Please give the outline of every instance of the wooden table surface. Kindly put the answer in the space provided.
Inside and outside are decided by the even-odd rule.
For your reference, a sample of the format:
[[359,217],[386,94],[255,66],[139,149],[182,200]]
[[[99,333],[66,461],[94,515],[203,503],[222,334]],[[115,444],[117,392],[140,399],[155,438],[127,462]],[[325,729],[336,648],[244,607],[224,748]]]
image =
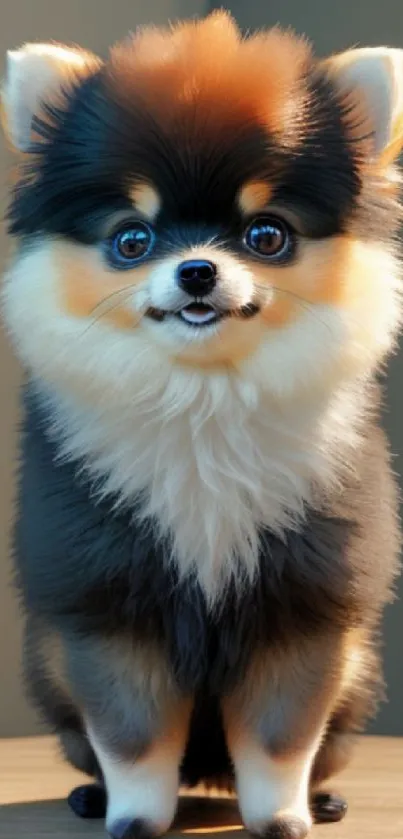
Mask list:
[[[71,788],[81,782],[81,776],[62,763],[58,757],[55,745],[51,738],[0,740],[0,839],[92,839],[96,837],[102,839],[106,836],[102,822],[83,822],[70,813],[65,798]],[[333,787],[347,796],[349,801],[349,813],[341,824],[314,827],[311,839],[403,839],[403,739],[363,738],[358,747],[350,768],[337,778]],[[172,832],[176,837],[220,833],[219,839],[240,839],[241,825],[235,802],[227,799],[211,801],[194,796],[184,798],[181,803],[178,824]]]

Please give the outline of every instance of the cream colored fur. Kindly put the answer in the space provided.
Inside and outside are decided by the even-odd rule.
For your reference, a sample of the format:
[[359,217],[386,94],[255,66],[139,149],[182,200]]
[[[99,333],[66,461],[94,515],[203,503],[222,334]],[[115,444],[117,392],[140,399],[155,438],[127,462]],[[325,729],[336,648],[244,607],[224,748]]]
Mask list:
[[[298,818],[305,824],[307,833],[312,824],[312,819],[309,807],[309,784],[312,765],[320,744],[322,731],[320,729],[313,740],[306,749],[276,760],[270,757],[268,750],[264,749],[250,733],[240,731],[235,741],[230,739],[231,754],[234,761],[238,799],[243,821],[247,829],[254,835],[264,835],[267,825],[276,819]],[[322,728],[318,722],[318,729]]]
[[[398,280],[393,258],[374,246],[357,244],[353,265],[348,270],[367,270],[367,292],[349,300],[348,308],[322,305],[304,308],[297,319],[277,331],[263,326],[258,317],[244,323],[230,320],[208,339],[190,330],[181,324],[149,324],[144,319],[134,331],[116,329],[101,317],[85,320],[67,316],[60,300],[60,247],[75,249],[78,267],[82,247],[45,241],[19,257],[10,270],[5,287],[3,310],[18,352],[55,408],[55,425],[63,438],[62,456],[80,458],[96,481],[100,495],[116,494],[119,503],[131,504],[135,515],[172,542],[172,561],[176,561],[181,575],[196,574],[212,604],[232,577],[239,584],[256,572],[261,526],[281,534],[286,526],[299,527],[307,503],[322,503],[328,488],[336,486],[343,468],[349,468],[350,450],[359,444],[359,422],[366,409],[366,377],[391,347],[399,319]],[[232,346],[234,329],[236,336],[248,336],[258,346],[231,368],[205,370],[179,363],[173,356],[197,353],[209,356],[210,346]],[[138,309],[145,301],[158,306],[170,283],[171,263],[163,270],[160,265],[141,288],[133,288],[133,306]],[[237,260],[225,254],[227,271],[237,268]],[[94,267],[102,271],[102,261],[93,255]],[[244,282],[254,283],[250,271]]]
[[125,761],[107,752],[94,731],[89,726],[88,731],[89,739],[101,767],[108,791],[107,826],[110,831],[120,819],[125,820],[141,819],[153,829],[153,835],[161,835],[168,830],[175,816],[179,787],[179,766],[185,746],[185,738],[177,735],[162,738],[144,757],[134,761]]

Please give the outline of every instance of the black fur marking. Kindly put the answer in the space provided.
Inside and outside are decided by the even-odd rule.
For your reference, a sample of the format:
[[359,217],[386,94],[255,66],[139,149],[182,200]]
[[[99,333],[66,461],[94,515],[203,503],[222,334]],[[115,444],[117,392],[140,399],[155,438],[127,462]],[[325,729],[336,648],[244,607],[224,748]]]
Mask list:
[[95,784],[88,784],[77,787],[73,790],[68,797],[68,804],[74,813],[81,818],[86,819],[98,819],[105,818],[107,801],[105,788]]
[[93,242],[97,237],[100,220],[106,213],[131,207],[128,193],[137,180],[150,179],[162,195],[164,207],[160,222],[163,233],[167,222],[215,226],[231,219],[236,192],[245,178],[252,177],[256,168],[256,161],[266,156],[267,138],[260,127],[239,127],[238,133],[229,137],[228,144],[212,155],[214,142],[199,142],[191,156],[178,137],[164,136],[155,123],[154,116],[134,101],[129,110],[107,93],[105,79],[99,73],[66,95],[66,109],[48,108],[53,126],[38,121],[38,131],[46,136],[35,148],[34,180],[20,183],[10,210],[11,233],[26,235],[41,231],[66,235],[83,242]]
[[200,692],[195,705],[192,716],[187,746],[181,769],[181,777],[186,786],[193,787],[202,781],[213,786],[220,785],[221,779],[225,779],[226,786],[231,786],[235,778],[226,742],[219,706],[217,699]]
[[347,136],[343,110],[337,100],[330,82],[322,75],[314,73],[307,82],[310,105],[306,131],[294,154],[285,159],[284,170],[278,186],[273,193],[273,202],[294,208],[301,219],[301,226],[305,235],[318,238],[342,231],[348,226],[348,220],[361,186],[359,174],[359,149],[353,147]]
[[[156,222],[158,247],[152,256],[177,248],[180,243],[195,244],[213,235],[237,251],[240,247],[243,223],[236,202],[237,192],[249,178],[266,179],[273,190],[273,200],[277,206],[292,209],[300,219],[300,232],[305,236],[319,238],[343,232],[359,206],[361,187],[359,170],[360,150],[348,137],[341,104],[337,100],[330,82],[313,67],[306,80],[309,102],[299,143],[294,149],[274,140],[261,125],[252,123],[218,126],[217,133],[191,129],[162,129],[155,115],[133,96],[128,106],[107,84],[104,71],[99,71],[65,95],[64,105],[58,108],[47,106],[49,123],[37,119],[36,128],[44,139],[35,146],[32,168],[16,187],[9,213],[11,234],[25,237],[45,233],[63,235],[86,244],[98,243],[105,217],[117,211],[131,209],[130,189],[138,180],[149,179],[157,188],[162,198],[162,209]],[[395,202],[381,201],[376,188],[368,190],[360,231],[361,235],[389,239],[397,227]]]

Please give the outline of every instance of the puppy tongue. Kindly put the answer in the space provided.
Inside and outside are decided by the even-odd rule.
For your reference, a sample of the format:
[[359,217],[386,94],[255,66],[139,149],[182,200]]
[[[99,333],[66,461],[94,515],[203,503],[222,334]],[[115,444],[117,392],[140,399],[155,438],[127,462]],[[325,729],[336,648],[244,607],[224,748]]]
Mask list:
[[191,304],[180,311],[182,319],[189,323],[197,325],[198,324],[204,324],[209,322],[215,320],[217,316],[215,310],[208,306],[193,304]]

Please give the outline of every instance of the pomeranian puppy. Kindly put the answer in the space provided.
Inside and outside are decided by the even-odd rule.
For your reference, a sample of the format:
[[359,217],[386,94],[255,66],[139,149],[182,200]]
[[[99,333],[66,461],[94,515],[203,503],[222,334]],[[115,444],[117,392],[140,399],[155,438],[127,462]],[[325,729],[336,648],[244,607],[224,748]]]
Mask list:
[[9,54],[2,104],[8,136],[17,152],[18,173],[9,210],[10,233],[18,242],[5,282],[3,309],[8,330],[26,372],[18,518],[15,536],[16,577],[26,617],[25,670],[30,695],[59,736],[66,758],[96,781],[73,792],[70,805],[83,816],[103,816],[112,839],[152,839],[169,828],[176,813],[179,785],[217,785],[236,790],[245,827],[266,839],[303,839],[314,820],[341,818],[346,802],[321,790],[322,782],[346,764],[355,736],[374,709],[383,687],[377,649],[382,610],[392,595],[398,564],[397,494],[384,435],[380,428],[377,374],[395,343],[401,312],[396,240],[400,216],[395,162],[403,144],[403,51],[385,48],[352,50],[324,61],[315,59],[306,40],[276,28],[244,39],[226,12],[166,29],[144,28],[113,48],[105,62],[77,48],[31,43]]

